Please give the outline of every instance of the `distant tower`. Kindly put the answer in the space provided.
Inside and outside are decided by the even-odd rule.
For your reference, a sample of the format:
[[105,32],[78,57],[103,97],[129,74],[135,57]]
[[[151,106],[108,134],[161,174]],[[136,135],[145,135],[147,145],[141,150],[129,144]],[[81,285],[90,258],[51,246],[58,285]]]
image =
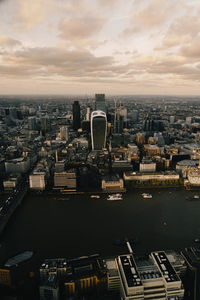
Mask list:
[[31,130],[36,130],[37,129],[36,122],[36,118],[34,117],[29,117],[28,120],[28,129]]
[[105,148],[106,144],[107,123],[107,118],[105,112],[101,111],[93,111],[91,115],[91,132],[92,146],[92,150],[102,150],[102,148]]
[[86,115],[86,120],[89,121],[90,119],[90,107],[88,105]]
[[43,134],[45,135],[46,133],[47,132],[51,130],[51,121],[48,115],[47,115],[41,118],[41,129]]
[[95,109],[98,110],[105,112],[106,112],[105,99],[105,94],[95,94]]
[[63,140],[68,141],[68,127],[66,126],[62,126],[60,129],[60,139]]
[[81,126],[80,121],[80,105],[78,101],[74,101],[73,106],[73,128],[74,130],[78,130]]

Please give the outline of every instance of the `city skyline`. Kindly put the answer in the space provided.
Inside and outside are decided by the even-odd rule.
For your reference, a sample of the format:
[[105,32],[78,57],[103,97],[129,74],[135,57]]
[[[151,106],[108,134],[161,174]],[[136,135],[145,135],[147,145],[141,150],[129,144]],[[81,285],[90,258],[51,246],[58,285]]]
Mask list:
[[0,94],[92,94],[96,93],[119,94],[196,95],[200,94],[199,80],[200,76],[200,57],[199,53],[200,39],[200,21],[198,17],[200,10],[198,0],[167,1],[161,0],[140,1],[104,0],[38,0],[32,1],[16,0],[2,0],[0,4],[1,19],[0,24]]

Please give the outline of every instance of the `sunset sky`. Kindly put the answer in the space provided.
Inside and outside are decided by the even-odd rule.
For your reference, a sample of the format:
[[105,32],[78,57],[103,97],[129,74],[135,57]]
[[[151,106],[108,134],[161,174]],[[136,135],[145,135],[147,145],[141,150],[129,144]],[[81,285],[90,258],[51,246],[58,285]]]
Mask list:
[[0,94],[92,94],[96,93],[117,94],[165,94],[200,95],[200,0],[195,0],[0,0]]

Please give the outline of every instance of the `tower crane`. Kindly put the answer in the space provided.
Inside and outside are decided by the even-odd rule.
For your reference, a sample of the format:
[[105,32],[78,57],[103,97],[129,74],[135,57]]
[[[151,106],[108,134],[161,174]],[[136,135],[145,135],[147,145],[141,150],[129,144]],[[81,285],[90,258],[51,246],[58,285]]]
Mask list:
[[197,150],[196,150],[198,154],[199,159],[199,163],[198,167],[200,170],[200,156],[199,158],[200,154],[200,149],[198,145],[199,140],[199,136],[198,133],[195,137],[195,142]]

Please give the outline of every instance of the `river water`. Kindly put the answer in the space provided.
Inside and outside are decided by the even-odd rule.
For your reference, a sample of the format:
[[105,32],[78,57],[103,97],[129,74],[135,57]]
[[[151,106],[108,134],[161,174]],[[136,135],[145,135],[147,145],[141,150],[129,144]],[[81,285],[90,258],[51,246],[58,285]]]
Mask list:
[[[2,248],[2,261],[24,250],[34,250],[35,254],[35,263],[39,265],[42,260],[46,258],[63,257],[74,257],[98,253],[104,256],[116,255],[121,253],[128,252],[126,248],[114,245],[114,240],[126,237],[139,238],[141,242],[133,247],[134,252],[139,253],[153,250],[176,249],[178,250],[191,245],[194,239],[200,236],[200,201],[187,201],[185,197],[191,197],[196,193],[183,190],[168,189],[164,190],[147,190],[153,195],[152,199],[143,199],[141,196],[142,190],[137,190],[129,192],[123,195],[123,201],[107,201],[105,195],[102,195],[100,199],[92,199],[87,195],[82,196],[76,195],[69,200],[63,201],[54,200],[53,196],[27,195],[10,220],[1,238]],[[68,196],[62,196],[63,199]]]

